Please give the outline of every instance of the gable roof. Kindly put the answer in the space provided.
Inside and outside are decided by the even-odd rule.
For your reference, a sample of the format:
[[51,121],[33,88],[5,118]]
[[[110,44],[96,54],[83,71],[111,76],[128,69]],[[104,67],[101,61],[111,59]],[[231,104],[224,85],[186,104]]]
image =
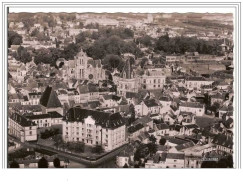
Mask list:
[[144,100],[144,104],[148,107],[152,107],[159,106],[159,104],[154,100],[156,99],[150,99],[148,100]]
[[25,117],[17,113],[14,113],[10,115],[10,118],[19,124],[23,127],[34,126],[35,126],[37,125],[33,122],[29,120]]
[[204,105],[197,102],[183,102],[185,103],[181,103],[180,106],[181,107],[185,107],[198,108],[203,108]]

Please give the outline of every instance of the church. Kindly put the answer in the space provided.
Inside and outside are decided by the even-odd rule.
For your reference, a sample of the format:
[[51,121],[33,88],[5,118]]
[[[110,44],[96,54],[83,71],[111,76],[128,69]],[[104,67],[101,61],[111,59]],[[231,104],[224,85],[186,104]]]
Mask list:
[[117,89],[118,95],[122,95],[125,96],[127,92],[138,92],[138,90],[139,78],[135,77],[135,74],[131,66],[129,58],[128,60],[127,58],[126,63],[119,78],[118,77],[117,85]]
[[105,80],[106,78],[105,71],[102,67],[101,60],[95,60],[87,56],[87,55],[82,49],[74,58],[74,60],[69,60],[68,63],[68,68],[70,69],[68,72],[69,79],[70,78],[74,78],[78,80],[89,80],[95,82],[93,83],[98,83],[99,80]]

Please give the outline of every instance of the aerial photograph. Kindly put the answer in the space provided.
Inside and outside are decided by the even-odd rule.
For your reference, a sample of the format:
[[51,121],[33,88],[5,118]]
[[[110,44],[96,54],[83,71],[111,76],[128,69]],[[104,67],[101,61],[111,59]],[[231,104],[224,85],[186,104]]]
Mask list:
[[234,168],[234,135],[234,60],[234,26],[232,13],[104,13],[87,12],[79,13],[9,12],[8,17],[8,30],[7,105],[8,112],[7,137],[8,151],[7,158],[8,168],[136,168],[144,169],[211,168]]

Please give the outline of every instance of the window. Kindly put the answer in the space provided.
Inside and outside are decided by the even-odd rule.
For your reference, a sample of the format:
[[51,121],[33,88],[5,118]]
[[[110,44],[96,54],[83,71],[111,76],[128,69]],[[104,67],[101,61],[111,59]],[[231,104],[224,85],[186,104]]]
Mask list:
[[32,135],[32,131],[30,131],[29,134]]
[[177,162],[177,160],[174,160],[174,162]]
[[175,168],[176,166],[177,165],[172,166]]

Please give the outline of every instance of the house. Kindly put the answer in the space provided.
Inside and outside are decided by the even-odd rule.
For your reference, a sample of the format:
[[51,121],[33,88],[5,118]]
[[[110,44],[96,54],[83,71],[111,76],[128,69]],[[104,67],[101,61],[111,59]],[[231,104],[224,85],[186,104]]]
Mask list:
[[220,104],[224,102],[225,100],[226,94],[224,93],[217,93],[212,95],[211,96],[211,105],[213,105],[215,103],[219,103]]
[[39,103],[42,93],[40,92],[32,92],[28,94],[28,97],[30,105],[39,105]]
[[153,128],[153,120],[148,116],[144,116],[138,119],[134,122],[133,121],[132,125],[136,125],[140,123],[144,125],[145,126],[150,126],[148,127]]
[[168,136],[169,134],[170,129],[168,125],[165,123],[159,123],[161,124],[156,124],[155,123],[154,128],[156,132],[156,135],[159,136]]
[[202,144],[192,145],[189,147],[178,148],[178,150],[179,150],[185,153],[185,167],[188,168],[200,168],[201,166],[204,155],[213,151],[214,151],[214,145],[211,143],[203,145]]
[[40,99],[40,103],[42,110],[43,113],[45,114],[49,112],[55,111],[62,115],[63,115],[63,109],[60,100],[58,98],[57,94],[53,89],[52,87],[48,86],[47,86]]
[[217,85],[217,88],[223,90],[227,90],[230,85],[226,82],[223,81],[221,82]]
[[171,97],[169,96],[163,96],[159,98],[159,102],[161,103],[162,107],[169,107],[172,103]]
[[122,168],[126,163],[128,166],[132,166],[131,165],[134,160],[134,147],[132,145],[128,145],[125,149],[120,152],[116,157],[116,163],[119,168]]
[[161,106],[157,103],[155,99],[150,99],[146,100],[143,100],[140,104],[136,105],[135,106],[135,113],[139,116],[145,116],[149,114],[160,114],[160,112]]
[[227,106],[222,106],[219,110],[219,118],[222,118],[224,114],[229,114],[233,116],[233,106],[231,105]]
[[205,79],[204,77],[189,77],[185,80],[185,84],[187,88],[188,89],[190,90],[195,89],[199,89],[203,86],[205,85],[209,86],[207,85],[213,85],[211,84],[215,81]]
[[195,114],[194,114],[190,112],[180,112],[180,113],[177,119],[178,119],[178,123],[181,123],[182,125],[191,124],[195,124],[196,120],[195,122]]
[[110,151],[118,147],[119,147],[125,143],[125,122],[120,113],[111,113],[100,111],[83,109],[78,107],[74,108],[70,108],[64,118],[63,123],[63,139],[65,142],[69,141],[81,141],[88,145],[94,146],[97,145],[102,145],[106,151]]
[[174,148],[169,149],[169,151],[166,151],[159,154],[159,153],[156,154],[153,158],[153,159],[147,161],[146,165],[145,163],[145,168],[185,168],[185,156],[184,152],[180,152],[176,150],[176,148],[172,147]]
[[189,136],[192,135],[194,130],[198,130],[200,128],[195,124],[187,124],[182,126],[184,127],[181,129],[180,130],[180,135],[185,135]]
[[149,126],[141,124],[142,123],[138,123],[140,124],[132,125],[131,126],[127,128],[127,132],[129,133],[129,139],[136,140],[137,138],[141,133],[142,132],[149,131]]
[[82,103],[84,102],[98,100],[99,98],[99,90],[98,86],[95,85],[91,83],[89,83],[85,85],[84,84],[82,85],[80,84],[77,89],[78,89],[80,101]]
[[29,120],[25,117],[17,113],[13,113],[9,116],[8,127],[8,133],[13,136],[20,140],[21,142],[30,141],[36,141],[37,139],[37,125],[33,122]]
[[165,77],[166,79],[165,72],[160,68],[152,68],[154,69],[149,69],[145,71],[145,72],[141,77],[140,75],[140,79],[139,84],[140,82],[140,88],[143,89],[149,90],[162,89],[165,83]]
[[115,95],[103,95],[100,101],[101,102],[101,106],[104,107],[113,107],[118,106],[119,102],[119,101],[123,98]]
[[55,111],[53,112],[49,112],[46,114],[35,115],[27,116],[25,117],[32,121],[36,124],[37,124],[37,128],[50,127],[57,125],[62,125],[62,117],[63,119],[62,115],[61,115]]
[[[166,113],[162,115],[162,120],[163,118],[164,122],[168,123],[170,125],[174,124],[177,119],[176,115],[173,114],[173,112],[166,112]],[[162,109],[163,111],[163,108]]]
[[201,104],[197,102],[183,102],[185,103],[181,103],[179,107],[180,112],[190,112],[196,115],[197,116],[203,116],[203,115],[205,112],[205,108],[204,104]]

